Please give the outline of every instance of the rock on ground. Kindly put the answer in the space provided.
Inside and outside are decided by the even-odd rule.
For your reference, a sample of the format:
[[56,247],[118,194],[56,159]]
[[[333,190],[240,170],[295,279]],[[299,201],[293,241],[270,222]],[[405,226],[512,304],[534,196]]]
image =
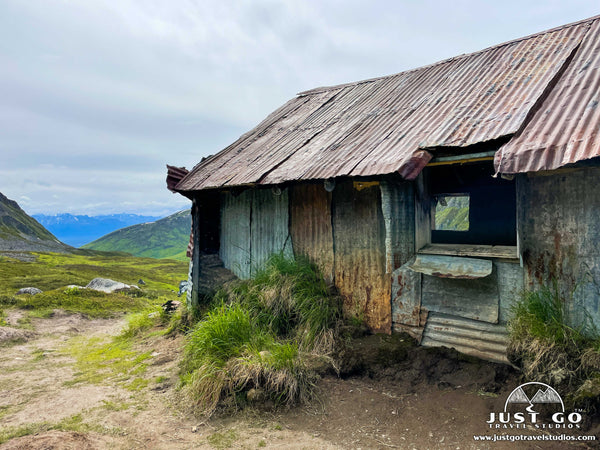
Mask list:
[[115,281],[110,279],[100,278],[94,278],[85,288],[100,291],[107,293],[119,292],[135,290],[139,290],[139,287],[135,285],[128,285],[121,282]]
[[26,287],[21,289],[14,295],[18,295],[27,294],[34,295],[42,293],[43,291],[37,288],[33,287]]

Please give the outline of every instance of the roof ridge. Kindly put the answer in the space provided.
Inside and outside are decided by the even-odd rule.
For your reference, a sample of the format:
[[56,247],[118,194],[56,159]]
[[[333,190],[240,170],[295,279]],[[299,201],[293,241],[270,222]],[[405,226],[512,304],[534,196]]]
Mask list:
[[371,78],[335,85],[318,87],[300,92],[296,94],[298,97],[316,94],[332,90],[340,89],[344,88],[391,78],[432,67],[449,62],[503,47],[509,45],[543,35],[572,27],[581,25],[589,22],[590,24],[596,20],[600,19],[600,14],[589,18],[584,19],[567,24],[555,27],[501,43],[472,52],[458,55],[429,64],[388,75]]

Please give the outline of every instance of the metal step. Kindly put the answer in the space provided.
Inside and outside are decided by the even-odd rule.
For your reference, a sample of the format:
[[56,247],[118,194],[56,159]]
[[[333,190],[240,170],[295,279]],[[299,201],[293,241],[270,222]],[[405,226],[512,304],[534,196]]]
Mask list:
[[431,347],[442,346],[453,348],[460,352],[487,360],[509,364],[506,354],[506,348],[508,341],[508,334],[505,325],[493,324],[436,312],[430,312],[425,327],[420,345]]

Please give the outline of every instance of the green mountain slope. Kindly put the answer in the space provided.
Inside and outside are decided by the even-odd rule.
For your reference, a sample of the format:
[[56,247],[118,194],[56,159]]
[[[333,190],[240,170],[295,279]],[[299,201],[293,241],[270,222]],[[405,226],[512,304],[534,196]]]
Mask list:
[[156,258],[167,258],[179,260],[186,260],[186,250],[189,239],[191,223],[191,217],[189,211],[185,210],[156,221],[142,224],[134,225],[115,231],[81,247],[88,249],[107,251],[117,251],[126,252],[136,256]]
[[9,199],[0,192],[0,251],[67,251],[71,248],[61,242],[47,230],[38,222],[23,211],[16,202]]

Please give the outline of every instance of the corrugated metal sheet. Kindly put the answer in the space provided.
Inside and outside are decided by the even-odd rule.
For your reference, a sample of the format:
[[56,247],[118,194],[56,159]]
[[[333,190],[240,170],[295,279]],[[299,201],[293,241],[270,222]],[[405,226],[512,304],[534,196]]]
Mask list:
[[399,183],[389,180],[382,180],[380,185],[381,195],[381,204],[385,227],[386,272],[391,273],[405,263],[414,255],[415,249],[415,221],[414,192],[412,183],[406,182]]
[[450,315],[433,312],[429,314],[421,342],[421,345],[430,347],[441,346],[453,348],[463,353],[481,358],[498,362],[507,363],[506,350],[508,342],[508,334],[505,325],[495,325]]
[[322,183],[316,184],[305,184],[295,185],[290,188],[290,233],[292,237],[294,254],[306,256],[319,267],[326,281],[332,283],[334,278],[334,260],[331,203],[332,194],[325,190]]
[[219,255],[225,266],[241,279],[247,279],[251,277],[251,224],[252,202],[253,194],[252,190],[246,190],[236,196],[230,193],[226,192],[222,194],[221,203],[221,217],[220,246]]
[[524,271],[518,262],[514,263],[495,260],[494,264],[497,269],[499,300],[499,323],[506,324],[510,316],[510,310],[514,302],[518,300],[524,288]]
[[274,184],[295,180],[323,179],[342,176],[367,176],[397,172],[412,180],[432,156],[422,148],[464,146],[497,139],[517,132],[579,44],[591,24],[589,20],[549,31],[418,69],[386,77],[306,92],[288,102],[231,146],[196,166],[177,186],[178,191],[189,191],[226,186],[253,184]]
[[287,189],[276,195],[269,189],[248,189],[236,196],[227,192],[222,194],[221,211],[220,256],[224,266],[236,274],[239,278],[248,279],[257,271],[272,254],[282,252],[289,256],[293,256],[291,239],[289,235],[289,226],[288,193]]
[[167,188],[173,192],[178,192],[174,189],[177,185],[189,172],[185,167],[178,167],[167,165],[167,177],[166,182],[167,184]]
[[491,323],[497,323],[499,318],[499,307],[498,284],[496,270],[491,275],[483,278],[473,279],[457,279],[441,278],[427,275],[423,275],[421,304],[423,308],[432,311],[451,314],[475,320],[485,321]]
[[333,193],[333,232],[335,255],[335,284],[344,300],[344,307],[348,313],[364,317],[367,324],[373,331],[391,333],[391,276],[386,274],[385,251],[385,229],[381,209],[380,191],[377,185],[358,190],[354,189],[352,182],[338,183]]
[[503,146],[496,154],[495,166],[498,173],[513,173],[554,169],[572,163],[600,156],[600,21],[596,20],[592,25],[570,64],[552,91],[520,135]]
[[432,275],[437,277],[459,279],[471,279],[482,278],[488,276],[492,273],[493,266],[491,260],[486,260],[444,255],[417,255],[414,261],[408,266],[413,270],[428,275]]
[[525,272],[526,288],[535,289],[543,285],[552,286],[553,280],[559,280],[559,287],[565,298],[571,299],[576,321],[586,315],[600,325],[600,231],[600,196],[597,188],[600,177],[600,168],[595,167],[564,173],[559,173],[547,176],[518,176],[518,220],[520,244]]
[[391,294],[392,308],[392,319],[394,324],[399,324],[417,327],[420,325],[421,306],[421,295],[422,275],[410,269],[407,264],[393,271],[392,278],[392,290]]
[[284,188],[279,195],[275,195],[270,189],[256,189],[253,196],[251,222],[251,268],[252,274],[259,270],[272,254],[282,252],[287,256],[293,256],[291,239],[289,235],[289,209],[288,190]]

